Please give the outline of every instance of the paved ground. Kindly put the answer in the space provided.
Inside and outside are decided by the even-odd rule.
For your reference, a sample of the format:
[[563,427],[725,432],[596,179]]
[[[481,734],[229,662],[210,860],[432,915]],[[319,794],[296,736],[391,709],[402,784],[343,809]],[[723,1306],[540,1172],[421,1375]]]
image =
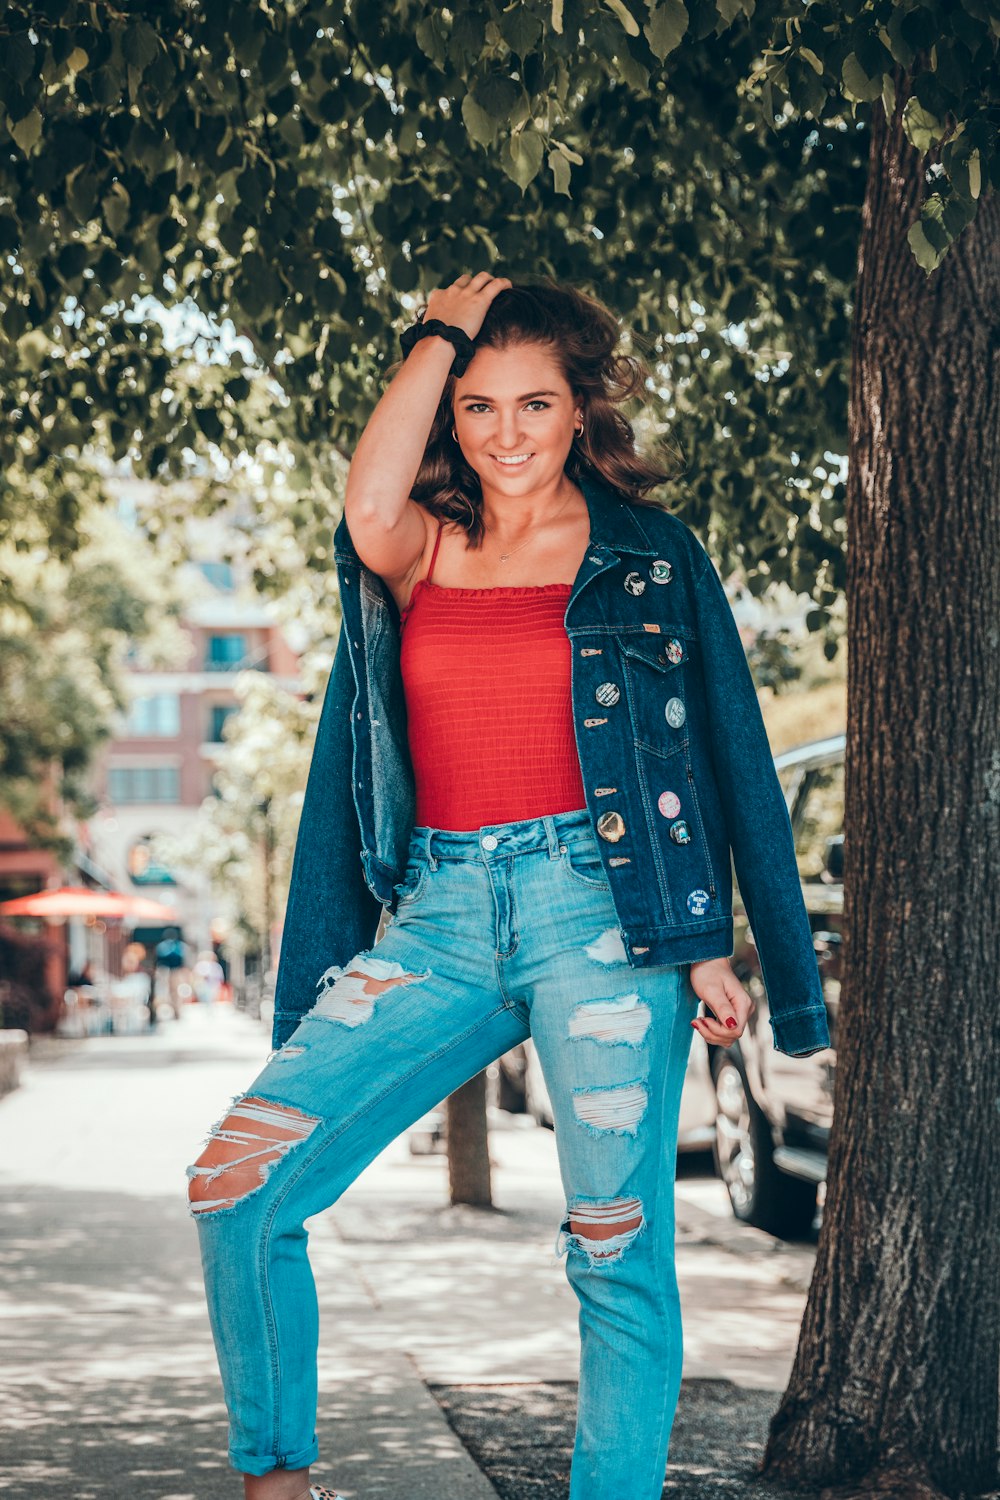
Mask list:
[[[252,1077],[268,1046],[260,1025],[223,1011],[191,1011],[155,1035],[37,1046],[22,1088],[0,1104],[0,1201],[4,1217],[0,1311],[7,1332],[0,1412],[0,1491],[41,1500],[70,1485],[78,1500],[236,1500],[240,1485],[225,1463],[225,1416],[205,1313],[194,1228],[186,1214],[183,1168],[198,1152],[205,1130]],[[562,1209],[553,1137],[506,1115],[492,1135],[497,1208],[492,1212],[448,1207],[443,1158],[411,1156],[403,1139],[383,1154],[331,1212],[312,1222],[311,1253],[321,1293],[321,1465],[316,1472],[356,1500],[564,1500],[574,1416],[577,1353],[576,1304],[552,1248]],[[787,1378],[812,1261],[810,1246],[786,1247],[734,1224],[719,1182],[685,1171],[678,1185],[678,1259],[685,1327],[685,1375],[665,1495],[771,1497],[751,1480],[771,1413]]]

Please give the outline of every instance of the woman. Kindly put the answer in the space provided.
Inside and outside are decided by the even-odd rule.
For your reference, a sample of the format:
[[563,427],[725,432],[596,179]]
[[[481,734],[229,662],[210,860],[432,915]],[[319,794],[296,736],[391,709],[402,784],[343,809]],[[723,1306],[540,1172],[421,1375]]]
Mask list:
[[[314,749],[293,869],[279,973],[271,1061],[214,1132],[189,1182],[231,1423],[230,1458],[250,1500],[299,1500],[333,1493],[310,1485],[316,1398],[316,1310],[302,1221],[332,1204],[383,1147],[429,1108],[530,1033],[551,1095],[567,1207],[558,1242],[582,1310],[579,1409],[571,1500],[652,1500],[660,1495],[681,1375],[682,1339],[674,1264],[674,1167],[680,1099],[692,1029],[719,1046],[740,1038],[754,1005],[732,971],[731,847],[765,975],[775,1048],[802,1056],[830,1043],[786,811],[737,630],[715,569],[691,531],[643,494],[666,476],[638,454],[619,404],[642,389],[643,365],[614,354],[619,330],[607,308],[567,286],[521,285],[481,272],[436,291],[356,449],[335,544],[344,621]],[[384,905],[390,922],[371,946]]]

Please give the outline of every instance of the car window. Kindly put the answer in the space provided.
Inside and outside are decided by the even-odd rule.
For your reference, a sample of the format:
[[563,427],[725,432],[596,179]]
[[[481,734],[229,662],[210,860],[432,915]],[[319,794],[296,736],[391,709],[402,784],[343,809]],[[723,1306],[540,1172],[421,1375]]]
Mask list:
[[796,855],[800,876],[803,880],[820,880],[826,867],[828,840],[842,836],[844,811],[844,762],[840,761],[829,765],[812,769],[808,772],[796,802],[793,821]]

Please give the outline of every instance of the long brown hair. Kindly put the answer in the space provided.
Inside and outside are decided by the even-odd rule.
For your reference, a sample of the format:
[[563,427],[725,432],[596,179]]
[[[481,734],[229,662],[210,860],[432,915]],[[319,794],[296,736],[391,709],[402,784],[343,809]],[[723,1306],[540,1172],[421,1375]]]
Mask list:
[[[668,449],[675,466],[671,470],[636,450],[634,429],[619,407],[634,397],[644,401],[649,368],[640,356],[615,352],[621,334],[616,318],[599,299],[548,276],[516,283],[496,294],[474,341],[476,348],[505,349],[532,342],[549,346],[582,408],[583,434],[574,438],[564,469],[573,481],[597,474],[629,503],[663,509],[661,502],[647,498],[646,492],[673,477],[681,457],[677,448]],[[410,496],[439,517],[455,521],[467,530],[469,546],[478,546],[485,534],[482,518],[482,494],[479,479],[452,438],[454,376],[448,375]],[[397,361],[386,373],[393,375],[403,362]],[[660,439],[657,446],[667,452],[667,445]]]

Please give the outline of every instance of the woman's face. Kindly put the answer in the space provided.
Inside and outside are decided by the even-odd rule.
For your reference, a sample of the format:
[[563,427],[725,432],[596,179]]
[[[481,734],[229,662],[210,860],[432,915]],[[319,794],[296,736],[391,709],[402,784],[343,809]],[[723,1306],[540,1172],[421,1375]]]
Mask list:
[[463,376],[455,382],[453,401],[454,429],[464,457],[480,478],[484,491],[495,490],[512,495],[526,495],[548,486],[561,475],[574,437],[574,428],[583,414],[550,348],[539,344],[525,344],[502,350],[487,348],[478,350]]

